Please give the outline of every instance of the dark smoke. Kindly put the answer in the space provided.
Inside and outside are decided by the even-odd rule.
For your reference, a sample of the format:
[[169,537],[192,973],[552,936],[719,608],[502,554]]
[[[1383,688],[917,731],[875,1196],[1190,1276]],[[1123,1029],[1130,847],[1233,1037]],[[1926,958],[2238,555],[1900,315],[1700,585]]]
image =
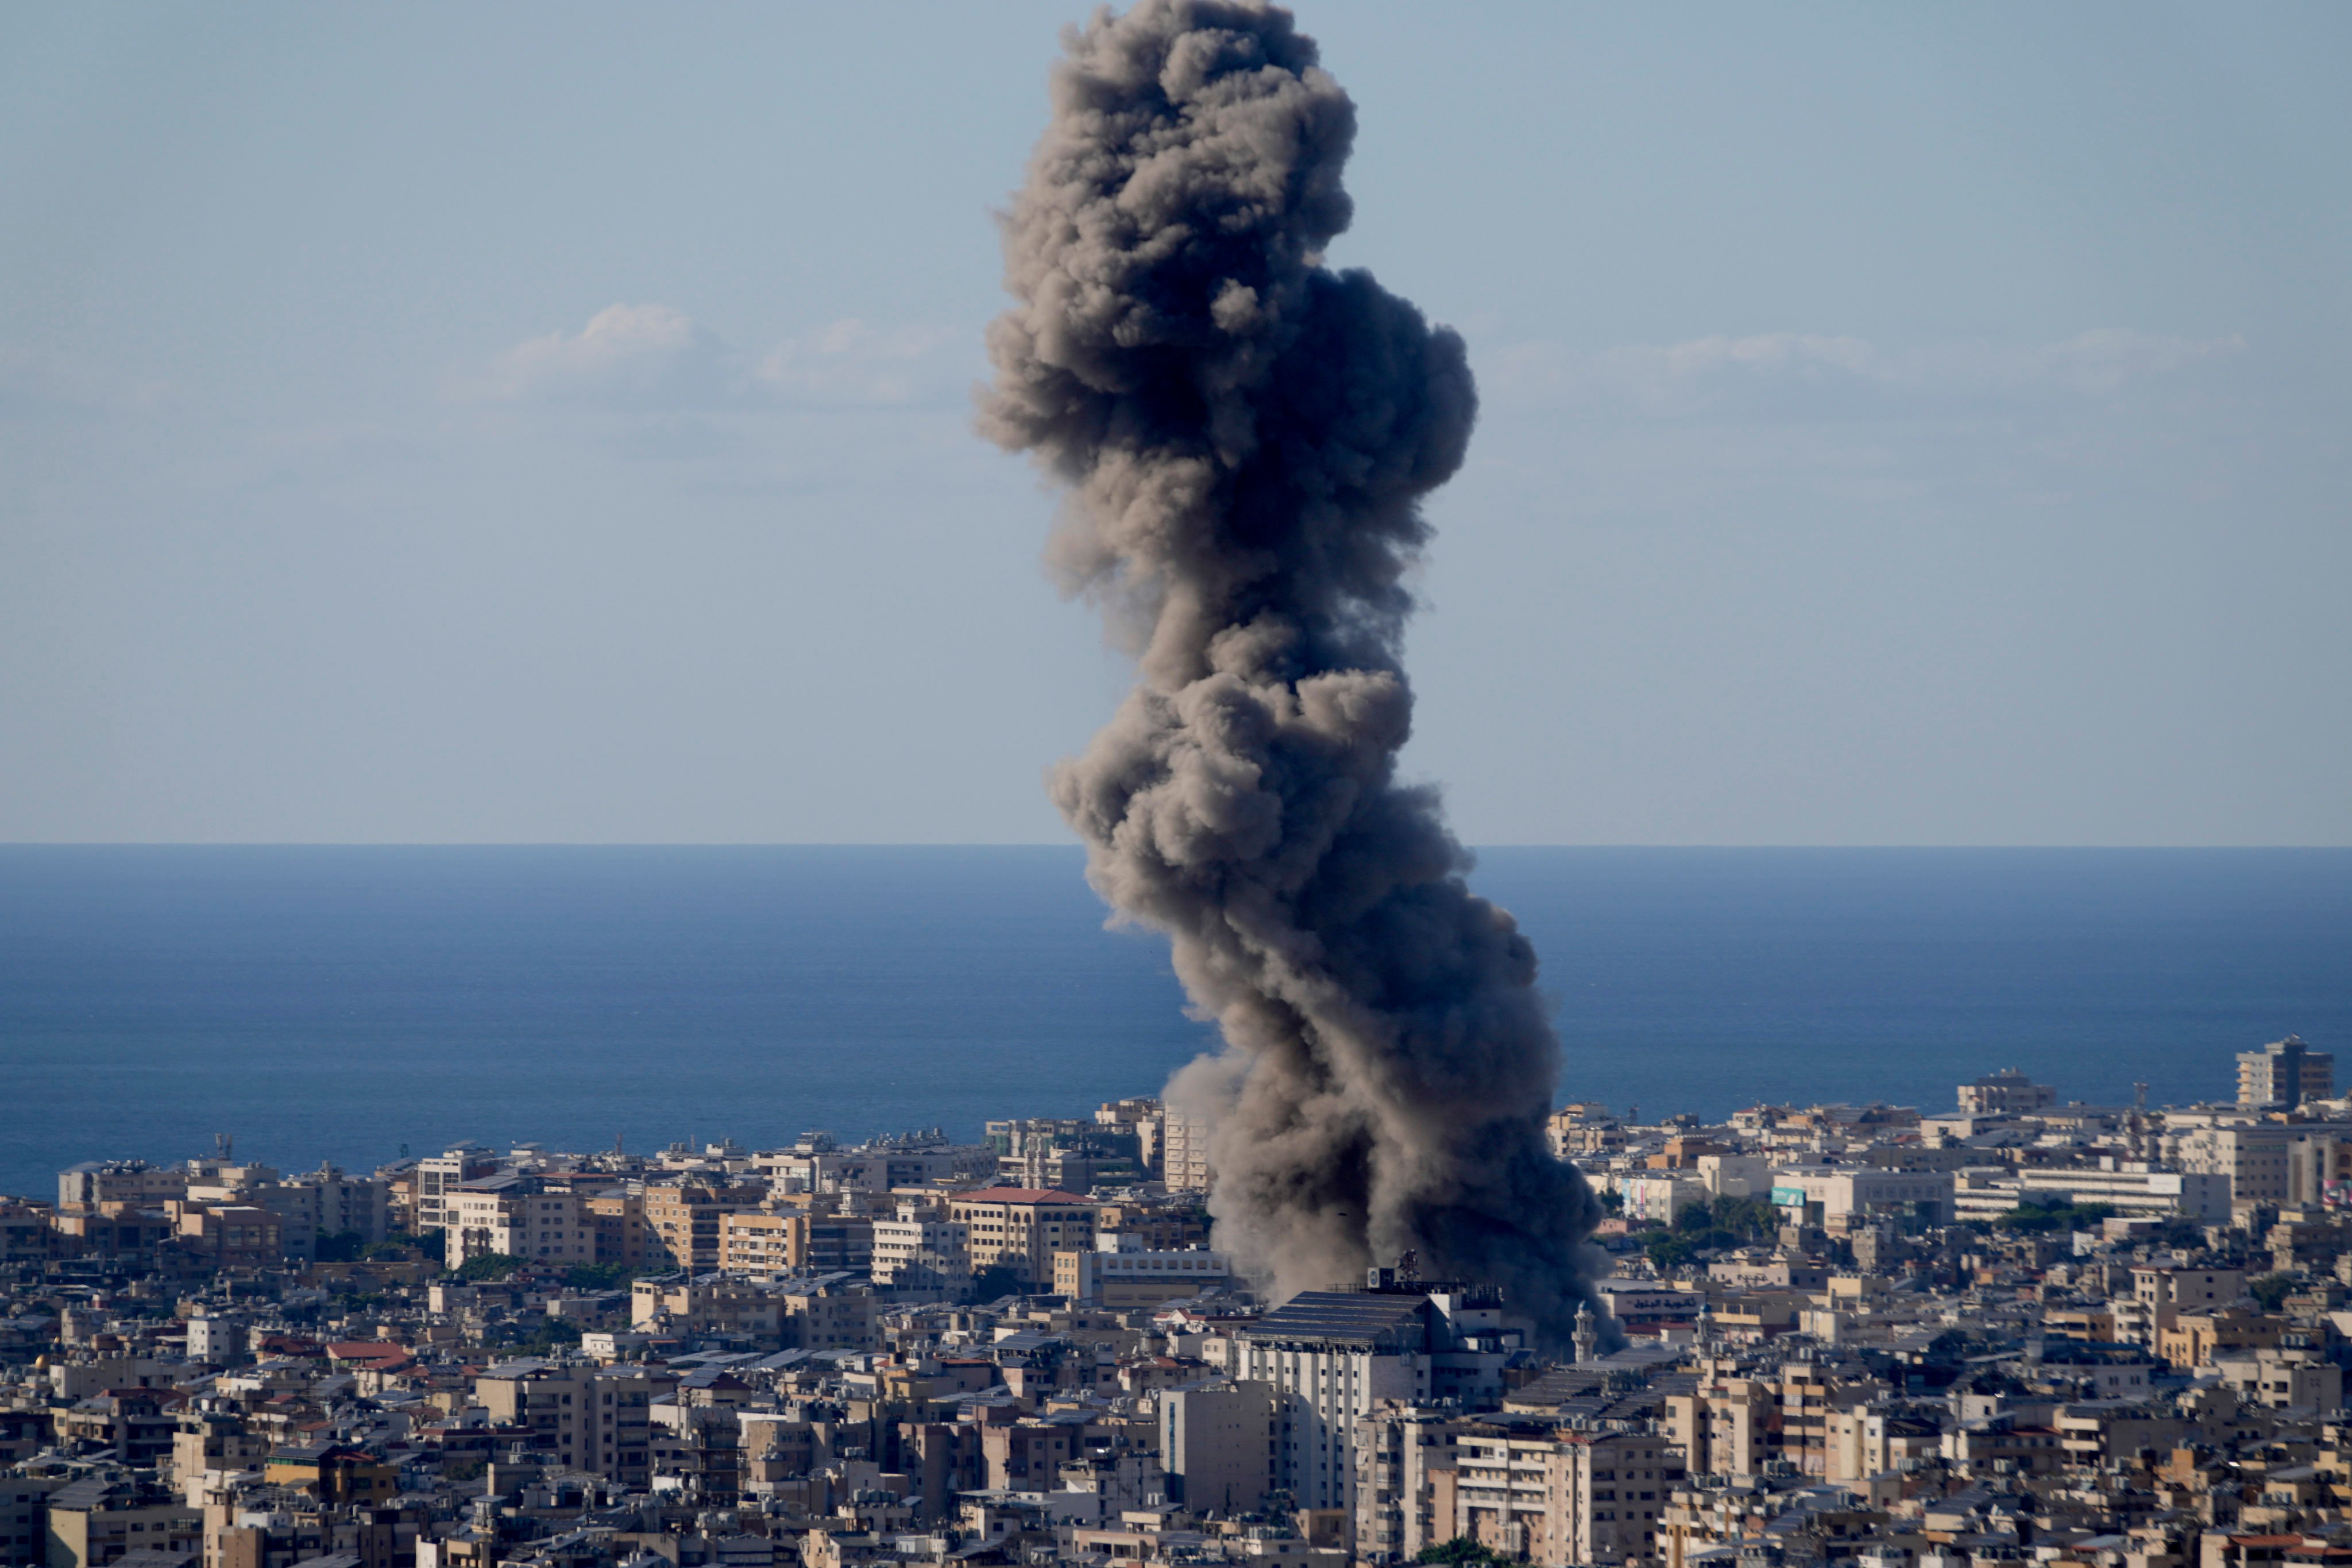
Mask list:
[[1140,682],[1111,723],[1053,779],[1055,800],[1088,845],[1092,884],[1123,915],[1170,933],[1177,970],[1195,1004],[1218,1020],[1230,1048],[1178,1074],[1171,1098],[1210,1117],[1219,1240],[1283,1295],[1349,1279],[1414,1248],[1425,1277],[1491,1280],[1555,1339],[1584,1295],[1597,1206],[1580,1176],[1549,1155],[1544,1139],[1559,1052],[1534,990],[1534,952],[1507,914],[1466,889],[1469,857],[1444,826],[1436,794],[1395,781],[1412,703],[1400,658],[1411,598],[1402,578],[1431,534],[1418,503],[1461,465],[1477,402],[1462,341],[1358,270],[1330,271],[1321,255],[1352,216],[1339,176],[1354,134],[1354,108],[1284,10],[1238,0],[1148,0],[1069,34],[1053,80],[1054,115],[1004,224],[1011,309],[989,334],[997,381],[983,399],[982,428],[1005,447],[1028,449],[1070,492],[1050,557],[1072,585],[1098,598],[1139,654]]

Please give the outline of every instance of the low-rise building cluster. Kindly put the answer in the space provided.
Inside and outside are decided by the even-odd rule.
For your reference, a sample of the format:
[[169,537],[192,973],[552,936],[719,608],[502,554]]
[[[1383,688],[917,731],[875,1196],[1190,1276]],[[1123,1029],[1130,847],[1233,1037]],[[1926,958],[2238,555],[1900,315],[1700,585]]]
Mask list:
[[1611,1214],[1595,1240],[1608,1265],[1566,1344],[1546,1344],[1486,1281],[1423,1278],[1412,1255],[1283,1301],[1261,1299],[1214,1244],[1203,1131],[1149,1099],[1107,1104],[1092,1118],[992,1121],[978,1144],[933,1130],[845,1146],[815,1132],[782,1150],[677,1146],[648,1155],[466,1145],[360,1175],[212,1160],[94,1162],[60,1173],[56,1197],[0,1204],[0,1568],[846,1568],[864,1563],[1527,1563],[1907,1568],[2212,1568],[2352,1562],[2352,1103],[2334,1097],[2331,1059],[2293,1038],[2239,1058],[2235,1100],[2185,1108],[2084,1106],[2013,1069],[1961,1085],[1953,1109],[1754,1106],[1719,1123],[1571,1104],[1551,1121],[1555,1154],[1584,1170]]

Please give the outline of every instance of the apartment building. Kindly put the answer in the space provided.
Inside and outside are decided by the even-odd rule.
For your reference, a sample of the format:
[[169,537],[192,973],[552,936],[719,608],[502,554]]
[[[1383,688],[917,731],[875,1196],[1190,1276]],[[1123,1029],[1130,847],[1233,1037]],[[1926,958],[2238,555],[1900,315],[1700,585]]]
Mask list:
[[2020,1069],[2011,1067],[1959,1086],[1957,1103],[1962,1110],[1977,1114],[2003,1116],[2028,1115],[2057,1103],[2055,1089],[2036,1083]]
[[111,1160],[82,1163],[59,1173],[58,1208],[59,1213],[98,1213],[111,1205],[156,1208],[168,1199],[185,1196],[189,1178],[184,1168],[152,1166],[143,1160]]
[[527,1358],[491,1366],[475,1383],[475,1395],[497,1426],[529,1428],[527,1449],[548,1464],[591,1471],[625,1484],[645,1487],[650,1474],[649,1406],[675,1385],[674,1377],[627,1368],[611,1368]]
[[48,1495],[65,1483],[63,1478],[0,1477],[0,1568],[37,1568],[45,1562],[47,1539],[46,1520]]
[[871,1351],[879,1346],[879,1306],[871,1284],[849,1275],[824,1276],[785,1288],[782,1294],[782,1311],[779,1331],[785,1349]]
[[2293,1034],[2255,1050],[2236,1055],[2238,1104],[2250,1109],[2279,1107],[2292,1109],[2307,1101],[2332,1098],[2332,1053],[2315,1051]]
[[1435,1472],[1453,1471],[1455,1421],[1444,1412],[1408,1405],[1383,1405],[1359,1421],[1353,1443],[1357,1505],[1353,1515],[1355,1555],[1361,1562],[1382,1564],[1415,1562],[1423,1550],[1443,1545],[1455,1538],[1451,1507],[1442,1521],[1436,1516]]
[[1410,1563],[1424,1549],[1467,1538],[1508,1559],[1544,1564],[1616,1564],[1654,1559],[1671,1490],[1684,1478],[1685,1467],[1664,1435],[1572,1430],[1556,1416],[1449,1416],[1427,1409],[1402,1406],[1380,1409],[1363,1420],[1358,1447],[1360,1504],[1355,1511],[1355,1553],[1359,1560],[1378,1564]]
[[949,1217],[943,1205],[902,1204],[892,1219],[876,1219],[872,1225],[871,1274],[877,1285],[903,1293],[929,1293],[961,1300],[971,1289],[972,1273],[969,1226]]
[[801,1235],[808,1221],[804,1214],[750,1211],[723,1213],[719,1215],[717,1267],[723,1272],[751,1274],[780,1274],[793,1271],[795,1258],[804,1248]]
[[2151,1310],[2205,1311],[2235,1305],[2246,1295],[2246,1278],[2242,1270],[2144,1266],[2131,1268],[2132,1297]]
[[1682,1450],[1690,1472],[1734,1477],[1759,1474],[1771,1448],[1768,1432],[1774,1422],[1777,1389],[1761,1378],[1740,1374],[1736,1361],[1710,1361],[1693,1392],[1668,1395],[1665,1436]]
[[2173,1163],[2185,1173],[2217,1175],[2228,1179],[2232,1201],[2286,1202],[2290,1194],[2290,1163],[2287,1148],[2297,1131],[2282,1122],[2192,1127],[2167,1138],[2168,1152]]
[[771,1339],[779,1333],[785,1305],[779,1293],[760,1284],[721,1273],[696,1277],[674,1276],[636,1279],[632,1286],[631,1328],[635,1330],[689,1333],[723,1333]]
[[1108,1233],[1097,1237],[1096,1248],[1066,1250],[1055,1254],[1054,1292],[1075,1302],[1117,1311],[1153,1307],[1228,1287],[1234,1276],[1227,1256],[1204,1250],[1147,1249],[1121,1244],[1124,1237]]
[[194,1555],[203,1544],[203,1516],[161,1485],[145,1479],[91,1477],[72,1480],[48,1493],[46,1568],[100,1568],[114,1563],[136,1547]]
[[586,1193],[581,1200],[594,1238],[595,1262],[618,1264],[634,1270],[666,1261],[666,1254],[650,1232],[646,1216],[643,1194],[624,1186]]
[[1136,1141],[1136,1155],[1147,1173],[1157,1174],[1163,1169],[1164,1140],[1164,1110],[1160,1099],[1139,1096],[1101,1104],[1094,1116],[1099,1127],[1132,1134]]
[[1219,1384],[1164,1391],[1159,1400],[1161,1462],[1166,1474],[1169,1498],[1195,1514],[1214,1511],[1234,1516],[1255,1509],[1273,1485],[1279,1440],[1274,1390],[1265,1384]]
[[420,1232],[446,1228],[450,1196],[467,1183],[488,1178],[495,1174],[499,1167],[496,1157],[486,1146],[468,1143],[453,1146],[442,1154],[418,1161],[415,1173],[415,1227]]
[[1373,1270],[1372,1283],[1361,1291],[1304,1291],[1234,1338],[1227,1368],[1235,1382],[1264,1384],[1273,1390],[1276,1418],[1275,1484],[1308,1510],[1352,1507],[1356,1477],[1351,1450],[1358,1425],[1383,1401],[1417,1405],[1445,1397],[1499,1399],[1501,1364],[1517,1340],[1500,1327],[1500,1300],[1489,1292],[1451,1284],[1396,1281],[1387,1270]]
[[768,1193],[761,1186],[721,1186],[694,1182],[677,1182],[646,1186],[642,1198],[648,1237],[658,1255],[652,1261],[691,1273],[709,1272],[720,1268],[720,1217],[757,1209]]
[[1172,1104],[1163,1110],[1160,1131],[1161,1181],[1171,1192],[1207,1193],[1213,1184],[1209,1152],[1210,1127],[1205,1119]]
[[215,1268],[278,1267],[286,1258],[279,1215],[268,1209],[251,1205],[195,1203],[173,1199],[165,1205],[173,1247],[184,1256]]
[[498,1255],[558,1262],[593,1262],[596,1255],[595,1229],[580,1194],[546,1188],[535,1178],[514,1173],[479,1179],[442,1195],[446,1264],[454,1268],[471,1258]]
[[1432,1515],[1455,1539],[1469,1538],[1505,1556],[1541,1563],[1613,1564],[1654,1558],[1662,1517],[1672,1488],[1684,1478],[1683,1463],[1659,1435],[1573,1431],[1546,1422],[1504,1425],[1489,1420],[1465,1420],[1456,1425],[1453,1470],[1433,1472]]
[[2219,1174],[2164,1169],[2138,1162],[2122,1162],[2097,1167],[1973,1167],[1956,1173],[1952,1211],[1958,1219],[1990,1219],[2031,1203],[2105,1205],[2126,1217],[2158,1219],[2179,1217],[2199,1225],[2227,1223],[2230,1215],[2231,1180]]
[[285,1186],[311,1194],[311,1215],[320,1236],[355,1235],[364,1243],[383,1242],[389,1231],[390,1182],[377,1176],[352,1176],[329,1163],[316,1171],[288,1177]]
[[1776,1169],[1772,1178],[1771,1201],[1787,1214],[1790,1223],[1841,1230],[1885,1218],[1911,1220],[1922,1225],[1949,1224],[1953,1212],[1954,1178],[1951,1173],[1898,1171],[1867,1166],[1797,1165]]
[[1212,1221],[1197,1200],[1182,1195],[1154,1201],[1111,1201],[1097,1205],[1097,1236],[1116,1235],[1122,1248],[1130,1247],[1147,1250],[1181,1250],[1205,1248],[1211,1244]]
[[951,1195],[949,1205],[949,1219],[966,1227],[972,1270],[976,1276],[996,1268],[1010,1272],[1015,1289],[1042,1292],[1053,1289],[1055,1253],[1066,1250],[1090,1249],[1094,1244],[1097,1208],[1086,1197],[1053,1189],[990,1187]]

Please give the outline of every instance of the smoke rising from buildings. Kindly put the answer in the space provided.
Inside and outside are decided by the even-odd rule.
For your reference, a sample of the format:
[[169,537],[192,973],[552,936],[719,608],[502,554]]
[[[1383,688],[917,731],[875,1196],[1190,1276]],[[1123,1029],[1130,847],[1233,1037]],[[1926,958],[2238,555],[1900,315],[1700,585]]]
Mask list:
[[1071,33],[1053,81],[1053,118],[1004,222],[1011,309],[992,325],[982,427],[1005,447],[1029,450],[1068,491],[1049,558],[1068,584],[1096,598],[1139,657],[1139,682],[1113,721],[1053,778],[1055,801],[1088,845],[1090,880],[1121,915],[1167,932],[1189,996],[1221,1026],[1228,1049],[1178,1074],[1171,1100],[1210,1119],[1219,1241],[1283,1295],[1347,1279],[1413,1249],[1426,1277],[1493,1280],[1555,1338],[1584,1296],[1596,1203],[1579,1173],[1549,1157],[1544,1136],[1559,1051],[1534,989],[1534,952],[1509,916],[1466,889],[1469,858],[1444,827],[1435,793],[1397,782],[1412,700],[1400,663],[1409,568],[1430,536],[1419,502],[1462,463],[1477,402],[1463,342],[1360,271],[1327,268],[1322,252],[1351,218],[1341,180],[1355,110],[1286,10],[1234,0],[1145,0]]

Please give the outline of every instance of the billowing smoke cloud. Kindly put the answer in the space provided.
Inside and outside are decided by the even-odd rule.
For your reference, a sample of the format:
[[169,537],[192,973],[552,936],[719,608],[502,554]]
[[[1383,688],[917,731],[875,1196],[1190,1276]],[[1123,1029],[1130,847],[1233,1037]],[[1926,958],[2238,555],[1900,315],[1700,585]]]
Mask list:
[[1221,1025],[1229,1050],[1179,1075],[1171,1096],[1211,1116],[1219,1240],[1283,1294],[1326,1285],[1416,1250],[1425,1277],[1489,1279],[1556,1337],[1583,1294],[1596,1205],[1580,1175],[1549,1157],[1543,1138],[1559,1055],[1535,991],[1533,952],[1508,915],[1466,889],[1467,855],[1444,828],[1435,794],[1396,782],[1412,700],[1400,664],[1408,568],[1430,535],[1419,501],[1461,465],[1477,402],[1462,341],[1360,272],[1328,269],[1322,253],[1352,213],[1340,179],[1355,110],[1286,11],[1241,0],[1147,0],[1071,33],[1053,81],[1054,115],[1004,224],[1011,309],[989,335],[997,380],[982,400],[982,429],[1005,447],[1030,450],[1070,491],[1050,557],[1070,584],[1097,597],[1139,656],[1140,682],[1109,726],[1053,780],[1055,801],[1088,845],[1092,884],[1124,915],[1168,932],[1189,995]]

